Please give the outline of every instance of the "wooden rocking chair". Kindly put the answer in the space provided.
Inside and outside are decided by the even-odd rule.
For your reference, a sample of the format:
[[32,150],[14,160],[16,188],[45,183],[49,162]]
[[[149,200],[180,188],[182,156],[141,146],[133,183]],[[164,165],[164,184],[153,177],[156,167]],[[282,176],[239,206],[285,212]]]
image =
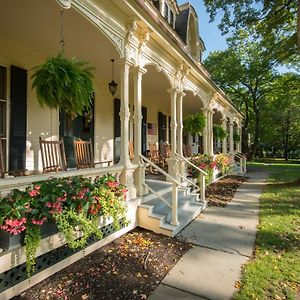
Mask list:
[[188,145],[183,145],[183,153],[184,157],[187,157],[188,158],[192,156],[192,152],[191,145],[190,145],[186,144]]
[[65,171],[66,169],[66,160],[65,153],[64,144],[63,140],[56,141],[52,141],[42,140],[40,136],[39,139],[41,154],[42,161],[43,173],[54,172]]
[[134,146],[132,142],[129,142],[129,157],[131,161],[134,159]]
[[161,161],[162,167],[166,167],[164,166],[167,165],[167,160],[170,156],[170,145],[166,143],[160,143],[160,151]]
[[94,162],[94,158],[93,145],[92,139],[87,140],[89,141],[78,140],[74,140],[74,148],[75,160],[77,168],[78,169],[90,168],[94,168],[96,164],[100,164],[107,163],[109,167],[113,161],[109,160],[111,161],[106,161]]

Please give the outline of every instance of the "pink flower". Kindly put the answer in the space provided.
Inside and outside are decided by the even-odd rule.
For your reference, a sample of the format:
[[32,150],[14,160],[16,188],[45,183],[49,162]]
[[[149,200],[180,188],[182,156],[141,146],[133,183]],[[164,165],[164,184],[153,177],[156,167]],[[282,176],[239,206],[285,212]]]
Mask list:
[[118,181],[109,181],[108,180],[107,185],[109,188],[114,188],[119,186],[119,185]]
[[40,185],[36,185],[34,188],[37,190],[40,190],[41,186]]
[[26,218],[23,217],[22,219],[7,219],[5,220],[5,224],[0,226],[0,229],[4,230],[11,234],[13,234],[15,235],[20,233],[26,229],[26,226],[24,225],[26,222]]
[[35,196],[39,195],[39,191],[37,190],[33,190],[29,192],[29,194],[31,197],[35,197]]
[[43,217],[43,218],[39,220],[37,219],[32,219],[32,224],[37,225],[41,225],[45,222],[47,218],[45,217]]

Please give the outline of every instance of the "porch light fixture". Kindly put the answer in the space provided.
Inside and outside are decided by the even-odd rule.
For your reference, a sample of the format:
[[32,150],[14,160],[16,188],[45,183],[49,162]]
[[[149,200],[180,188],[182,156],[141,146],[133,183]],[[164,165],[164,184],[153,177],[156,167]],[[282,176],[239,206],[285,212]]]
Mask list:
[[114,59],[111,59],[112,65],[112,80],[109,84],[109,90],[112,95],[113,97],[117,91],[117,87],[118,85],[114,80]]

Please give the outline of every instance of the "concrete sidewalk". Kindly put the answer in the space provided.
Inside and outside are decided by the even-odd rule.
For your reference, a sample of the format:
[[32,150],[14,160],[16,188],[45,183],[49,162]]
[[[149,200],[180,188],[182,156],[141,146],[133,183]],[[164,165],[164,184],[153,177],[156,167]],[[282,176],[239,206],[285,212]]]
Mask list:
[[219,207],[209,207],[178,234],[178,238],[196,245],[184,255],[170,272],[163,280],[159,286],[148,299],[153,300],[183,299],[190,300],[202,299],[221,300],[231,299],[233,295],[236,291],[235,284],[240,278],[242,265],[246,263],[251,256],[253,250],[256,233],[256,227],[258,223],[259,201],[263,187],[266,181],[267,174],[259,171],[253,171],[246,174],[250,179],[246,182],[242,184],[236,193],[233,200],[225,208]]

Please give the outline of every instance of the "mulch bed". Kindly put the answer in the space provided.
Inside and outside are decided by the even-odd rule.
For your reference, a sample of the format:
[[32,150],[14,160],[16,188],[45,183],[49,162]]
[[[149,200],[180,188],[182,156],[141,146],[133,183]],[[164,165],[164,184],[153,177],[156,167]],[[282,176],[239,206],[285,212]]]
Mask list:
[[[66,299],[83,300],[92,299],[99,300],[103,299],[118,300],[135,300],[146,299],[155,289],[184,253],[190,249],[192,245],[188,243],[182,242],[176,239],[153,233],[143,229],[137,228],[126,234],[63,270],[53,275],[25,292],[20,296],[14,298],[14,300],[55,299]],[[230,175],[207,187],[206,191],[206,195],[209,205],[224,206],[232,199],[236,190],[242,182],[246,181],[245,177]]]
[[208,187],[206,189],[206,197],[209,206],[218,206],[225,207],[232,199],[237,189],[243,182],[247,180],[247,177],[233,175],[229,175],[225,177],[212,184]]
[[43,281],[14,299],[22,300],[45,299],[74,299],[87,300],[85,299],[126,300],[145,299],[149,296],[184,253],[190,249],[192,245],[178,240],[137,228],[103,247],[93,253]]

